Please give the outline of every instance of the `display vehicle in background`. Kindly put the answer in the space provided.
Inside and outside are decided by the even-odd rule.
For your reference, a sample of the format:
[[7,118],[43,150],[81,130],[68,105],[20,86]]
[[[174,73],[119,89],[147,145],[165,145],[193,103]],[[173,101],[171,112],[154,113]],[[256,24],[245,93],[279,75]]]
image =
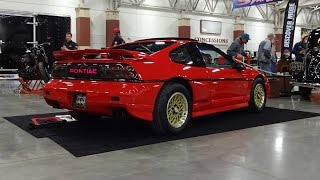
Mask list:
[[192,39],[176,38],[158,38],[141,40],[101,50],[58,51],[54,53],[57,60],[54,65],[51,79],[43,89],[43,97],[49,105],[55,108],[62,108],[70,110],[73,117],[79,120],[90,120],[106,116],[118,118],[127,115],[139,119],[149,121],[155,132],[162,134],[178,134],[188,126],[191,118],[241,108],[247,108],[254,112],[262,111],[265,107],[267,98],[270,93],[270,87],[267,78],[260,72],[232,59],[219,49],[212,45],[198,42]]
[[20,64],[21,64],[18,70],[18,74],[20,78],[21,78],[25,81],[34,80],[41,80],[45,82],[45,83],[49,81],[50,80],[49,65],[48,58],[45,50],[45,46],[49,46],[51,42],[48,42],[40,44],[30,48],[27,48],[25,52],[20,59]]
[[303,63],[297,62],[290,63],[289,70],[294,80],[290,83],[294,86],[298,86],[300,94],[303,98],[308,99],[312,91],[312,89],[320,87],[320,27],[316,29],[315,29],[309,34],[308,38],[307,47],[305,51],[305,55],[303,59],[304,61]]

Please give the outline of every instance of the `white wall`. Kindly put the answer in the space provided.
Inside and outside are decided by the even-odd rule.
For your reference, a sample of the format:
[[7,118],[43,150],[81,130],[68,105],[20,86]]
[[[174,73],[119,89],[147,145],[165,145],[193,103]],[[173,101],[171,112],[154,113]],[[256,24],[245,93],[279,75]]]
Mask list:
[[246,49],[253,51],[251,52],[258,51],[258,48],[261,41],[265,40],[268,34],[270,33],[274,33],[274,25],[270,23],[252,22],[247,22],[249,21],[245,22],[245,32],[249,34],[251,39],[247,44],[245,47],[246,47]]
[[165,12],[146,10],[134,8],[119,8],[120,12],[119,16],[120,22],[120,27],[121,33],[125,41],[134,41],[139,39],[159,37],[178,37],[178,15],[175,13]]
[[[135,5],[130,7],[123,7],[119,8],[120,27],[122,35],[126,41],[130,42],[139,39],[157,37],[178,37],[178,20],[181,15],[177,13],[163,10],[164,11],[157,11],[148,9],[138,8]],[[37,14],[45,14],[71,17],[71,31],[74,35],[73,39],[76,40],[76,16],[75,9],[79,4],[79,0],[30,0],[26,1],[22,0],[0,0],[0,9],[31,12]],[[213,37],[229,38],[229,45],[219,46],[221,49],[226,50],[233,40],[233,29],[234,19],[228,18],[219,18],[206,15],[185,14],[184,16],[190,18],[191,30],[191,38],[200,37]],[[85,6],[90,8],[91,24],[91,31],[90,35],[92,48],[98,48],[105,47],[105,34],[106,30],[105,21],[105,11],[110,7],[110,1],[106,0],[85,0]],[[252,22],[245,22],[245,32],[249,33],[252,39],[246,46],[247,50],[256,51],[258,48],[258,44],[266,37],[268,33],[273,32],[273,24],[268,23]],[[222,34],[218,36],[202,34],[200,32],[200,20],[205,20],[222,21]],[[296,29],[295,42],[300,41],[300,32],[301,28],[297,27]],[[225,11],[222,5],[218,6],[217,10]],[[252,11],[251,14],[259,14],[255,11]],[[146,3],[156,1],[146,0]]]
[[[178,37],[178,20],[180,16],[179,14],[171,12],[149,10],[134,7],[136,8],[120,8],[120,26],[122,35],[126,41],[133,41],[138,39],[158,37]],[[184,17],[190,18],[191,32],[191,38],[200,37],[208,37],[212,38],[217,37],[224,38],[228,38],[230,44],[226,45],[215,45],[225,51],[228,47],[233,41],[234,19],[228,18],[221,18],[209,16],[201,15],[188,14],[184,14]],[[264,23],[251,21],[251,22],[246,21],[245,24],[245,32],[249,33],[252,40],[246,45],[246,49],[253,51],[257,51],[259,43],[264,40],[269,33],[274,32],[274,25],[270,23]],[[218,35],[200,34],[200,20],[222,21],[222,33]]]
[[[138,39],[160,37],[178,37],[178,20],[180,16],[179,14],[171,12],[156,11],[143,9],[133,8],[120,8],[120,27],[123,38],[128,42],[133,41]],[[228,47],[233,41],[234,19],[226,19],[209,16],[189,14],[185,14],[184,17],[190,18],[191,32],[191,38],[200,37],[208,37],[212,38],[217,37],[224,38],[228,38],[230,44],[224,45],[216,45],[220,48],[225,51]],[[269,23],[253,22],[245,22],[245,31],[250,34],[252,40],[247,43],[246,48],[252,51],[257,51],[259,43],[265,39],[268,33],[274,32],[274,25]],[[222,33],[218,35],[200,34],[200,20],[222,21]]]
[[91,48],[98,48],[105,47],[106,41],[106,11],[109,7],[110,6],[107,0],[86,0],[85,3],[85,7],[91,8],[90,9],[90,42]]
[[[228,39],[229,44],[225,45],[215,45],[220,48],[224,51],[226,52],[228,45],[230,45],[233,41],[234,20],[230,19],[225,19],[207,16],[189,15],[190,19],[191,31],[191,38],[200,37],[208,37],[213,38],[217,37],[224,38]],[[204,34],[200,33],[200,20],[205,20],[218,21],[222,22],[222,28],[221,33],[220,35],[216,35]]]
[[[133,8],[120,8],[120,25],[121,33],[124,39],[129,42],[135,40],[147,38],[164,37],[178,37],[178,20],[180,16],[179,14],[171,12],[164,12]],[[207,16],[191,15],[187,14],[183,16],[189,18],[190,18],[191,32],[191,38],[200,37],[219,37],[228,38],[230,43],[233,41],[233,28],[234,20],[230,19],[224,19]],[[222,21],[222,35],[216,35],[200,34],[200,20]],[[223,49],[227,49],[227,46],[217,46]]]
[[294,42],[293,45],[298,42],[301,41],[301,27],[296,27],[295,30],[294,38]]

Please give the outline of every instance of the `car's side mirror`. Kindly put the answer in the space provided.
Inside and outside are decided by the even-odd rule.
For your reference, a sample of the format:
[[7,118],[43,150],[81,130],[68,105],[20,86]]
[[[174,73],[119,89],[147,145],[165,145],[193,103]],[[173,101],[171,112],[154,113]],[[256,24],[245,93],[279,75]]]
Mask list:
[[237,62],[236,61],[234,68],[238,70],[239,72],[245,69],[246,69],[246,67],[243,63]]

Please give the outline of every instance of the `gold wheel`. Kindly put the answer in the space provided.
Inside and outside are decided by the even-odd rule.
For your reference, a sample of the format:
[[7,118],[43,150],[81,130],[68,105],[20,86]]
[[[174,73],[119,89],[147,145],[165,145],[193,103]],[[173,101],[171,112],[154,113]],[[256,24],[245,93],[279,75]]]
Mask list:
[[262,84],[257,84],[254,89],[254,102],[257,108],[259,108],[259,109],[263,107],[265,100],[265,93],[264,88]]
[[179,127],[183,126],[187,119],[188,111],[188,103],[187,99],[184,94],[180,93],[181,92],[176,92],[170,97],[167,103],[167,106],[166,113],[168,121],[172,127],[177,128],[181,128]]

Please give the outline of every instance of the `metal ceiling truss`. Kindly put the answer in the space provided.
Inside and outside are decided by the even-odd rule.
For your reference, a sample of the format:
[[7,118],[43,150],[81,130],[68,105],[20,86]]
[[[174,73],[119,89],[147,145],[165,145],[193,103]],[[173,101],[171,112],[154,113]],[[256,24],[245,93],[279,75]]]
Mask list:
[[[223,0],[225,7],[227,11],[228,15],[231,15],[233,11],[232,6],[232,1],[230,0]],[[216,2],[217,4],[219,0],[216,0]]]
[[[287,0],[281,1],[277,4],[273,3],[236,9],[233,9],[232,4],[232,0],[162,0],[160,5],[149,4],[157,2],[159,4],[160,1],[156,0],[112,0],[114,10],[122,6],[134,6],[144,8],[148,8],[154,10],[160,10],[173,11],[178,13],[185,12],[189,13],[200,14],[226,18],[239,18],[243,20],[250,20],[266,22],[273,22],[276,27],[282,27],[284,13],[287,2]],[[316,2],[319,0],[300,0],[300,4],[299,6],[298,13],[299,23],[298,21],[297,25],[311,27],[320,25],[320,2]],[[257,18],[257,11],[262,16]],[[300,18],[301,15],[304,18]]]
[[[300,0],[297,14],[297,19],[299,19],[299,21],[297,23],[298,26],[306,27],[310,28],[314,28],[318,26],[320,26],[320,4],[319,0]],[[277,5],[278,9],[276,20],[280,22],[278,25],[281,27],[282,27],[281,21],[283,18],[285,13],[286,3],[287,5],[287,0],[285,0]]]
[[168,0],[171,8],[175,9],[177,4],[178,0]]
[[122,0],[112,0],[110,1],[111,5],[110,3],[111,10],[116,10],[120,7],[121,3]]
[[145,0],[128,0],[132,3],[138,5],[142,4]]
[[[302,16],[302,20],[305,20],[298,25],[302,25],[301,26],[315,27],[320,25],[320,7],[319,9],[320,4],[319,2],[319,5],[311,6],[307,6],[299,7],[298,12],[298,18]],[[300,19],[301,21],[301,18]]]
[[[320,9],[317,7],[304,6],[302,7],[298,7],[297,18],[300,21],[297,21],[297,26],[299,26],[313,28],[320,26]],[[276,18],[277,18],[279,22],[278,26],[282,27],[282,21],[284,17],[285,11],[286,10],[282,9],[276,14],[278,14]]]
[[[149,8],[157,10],[165,10],[174,11],[178,13],[185,12],[208,15],[227,18],[233,18],[240,17],[244,20],[270,21],[273,22],[274,20],[274,13],[275,15],[274,8],[275,4],[264,5],[247,7],[238,9],[233,9],[232,4],[232,0],[166,0],[168,5],[154,5],[150,4],[151,0],[148,1],[144,0],[116,0],[120,3],[118,7],[125,6],[137,6],[143,8]],[[256,9],[262,16],[259,18],[250,15],[250,12]],[[223,13],[221,10],[222,6],[224,9]],[[154,3],[157,0],[153,0]]]

